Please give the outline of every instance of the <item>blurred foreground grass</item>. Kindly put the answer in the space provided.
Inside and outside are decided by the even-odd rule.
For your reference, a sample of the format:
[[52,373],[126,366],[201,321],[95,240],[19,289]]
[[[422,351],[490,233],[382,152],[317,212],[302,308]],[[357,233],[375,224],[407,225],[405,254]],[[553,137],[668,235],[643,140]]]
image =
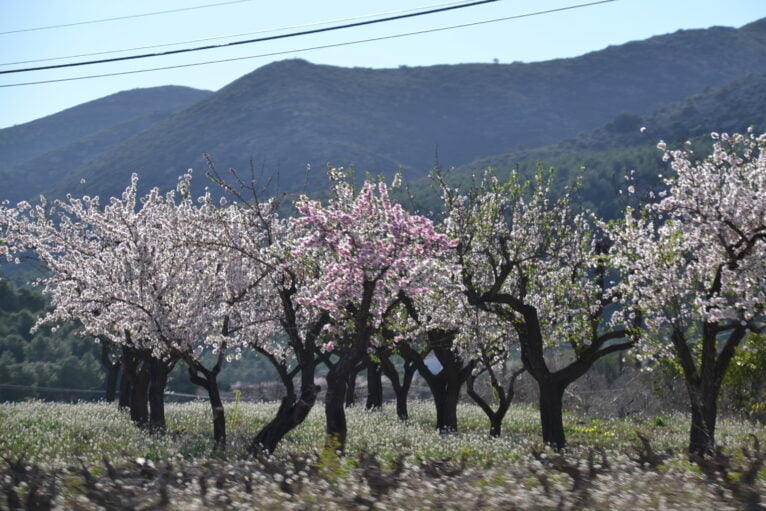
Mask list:
[[[434,429],[435,411],[431,402],[411,402],[409,422],[398,421],[393,405],[371,413],[357,407],[348,409],[348,441],[346,458],[330,460],[320,452],[324,442],[323,407],[316,406],[304,424],[287,436],[269,463],[249,460],[244,449],[253,436],[276,412],[278,403],[237,403],[227,406],[228,445],[223,453],[212,450],[210,409],[206,403],[167,404],[168,433],[152,436],[134,427],[126,414],[107,403],[64,404],[35,401],[0,405],[0,453],[9,466],[18,460],[58,479],[52,487],[62,508],[96,509],[110,506],[94,497],[96,489],[116,484],[109,494],[140,488],[130,506],[139,507],[168,499],[165,508],[189,509],[210,504],[204,479],[229,474],[230,484],[210,483],[226,494],[222,507],[268,509],[336,509],[340,507],[424,509],[614,509],[631,506],[635,509],[741,509],[744,504],[723,485],[709,479],[685,456],[688,418],[680,413],[641,419],[606,419],[567,414],[564,421],[570,447],[560,455],[541,446],[538,411],[522,404],[510,408],[501,438],[488,437],[489,422],[477,406],[462,404],[458,411],[460,433],[440,436]],[[766,444],[766,427],[733,419],[722,419],[716,439],[732,457],[732,468],[748,466],[741,447],[755,438]],[[181,474],[197,473],[194,478],[179,478],[170,487],[167,476],[135,475],[139,483],[121,484],[113,477],[89,488],[83,470],[106,479],[104,457],[114,466],[123,468],[124,477],[148,464]],[[637,432],[649,439],[656,454],[672,451],[657,468],[637,464]],[[764,493],[766,470],[760,469],[754,491]],[[384,492],[375,488],[376,480],[388,481],[390,488]],[[156,497],[160,480],[165,486],[164,497]],[[300,484],[291,478],[302,472]],[[736,482],[739,475],[735,469],[730,477]],[[254,491],[254,480],[264,483]],[[286,491],[284,479],[291,481]]]

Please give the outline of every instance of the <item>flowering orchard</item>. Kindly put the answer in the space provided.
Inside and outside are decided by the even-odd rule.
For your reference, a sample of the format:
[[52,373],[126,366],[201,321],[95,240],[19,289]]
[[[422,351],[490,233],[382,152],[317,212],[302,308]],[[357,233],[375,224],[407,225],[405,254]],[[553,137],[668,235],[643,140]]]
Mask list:
[[[1,251],[10,262],[33,253],[49,270],[40,282],[51,299],[51,310],[38,324],[78,320],[88,335],[121,347],[121,404],[130,408],[135,423],[161,432],[165,427],[163,392],[169,370],[179,362],[187,365],[192,381],[208,391],[217,446],[226,442],[226,418],[216,379],[228,358],[253,349],[272,362],[284,387],[284,397],[275,416],[262,427],[248,446],[251,453],[273,452],[282,439],[305,420],[317,400],[316,368],[327,366],[325,408],[326,446],[343,451],[348,433],[344,406],[348,385],[365,366],[368,371],[368,408],[380,408],[380,376],[386,374],[397,392],[397,416],[407,418],[406,396],[416,368],[432,390],[439,431],[457,431],[458,400],[463,386],[490,419],[493,435],[498,436],[521,370],[528,372],[538,385],[542,441],[561,449],[566,443],[562,404],[563,391],[606,355],[632,350],[647,368],[659,357],[672,358],[683,371],[691,405],[690,451],[701,454],[714,452],[717,397],[726,371],[737,349],[747,349],[748,332],[762,332],[766,277],[765,136],[745,135],[716,135],[712,154],[696,162],[691,152],[673,151],[659,144],[675,173],[656,203],[626,211],[624,220],[608,223],[573,206],[573,190],[553,191],[551,173],[540,172],[530,183],[513,174],[503,183],[489,173],[469,190],[452,189],[442,175],[435,176],[442,189],[445,218],[441,224],[409,212],[391,198],[386,184],[365,182],[359,189],[341,170],[329,170],[331,199],[324,203],[300,197],[293,217],[279,218],[280,200],[251,198],[214,176],[230,197],[217,203],[210,192],[199,198],[189,196],[191,175],[180,177],[176,190],[163,194],[155,188],[139,198],[136,175],[122,195],[102,205],[97,196],[0,207]],[[486,373],[495,392],[494,404],[475,391],[475,380]],[[502,378],[513,353],[520,353],[520,366]],[[208,351],[215,354],[213,367],[204,366],[201,356]],[[440,362],[438,370],[425,362],[430,354]]]

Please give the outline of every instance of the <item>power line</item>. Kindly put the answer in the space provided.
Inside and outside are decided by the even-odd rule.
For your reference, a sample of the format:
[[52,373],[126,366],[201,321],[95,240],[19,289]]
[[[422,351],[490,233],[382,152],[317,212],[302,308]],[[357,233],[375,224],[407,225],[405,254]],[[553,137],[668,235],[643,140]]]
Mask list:
[[92,20],[55,25],[37,27],[0,32],[0,35],[4,35],[11,34],[52,29],[107,22],[144,17],[167,14],[179,12],[208,8],[241,3],[253,1],[251,0],[231,0],[231,1],[181,8],[130,15],[102,19]]
[[142,46],[122,49],[94,52],[65,56],[43,58],[19,61],[0,63],[0,66],[14,65],[85,57],[150,49],[185,44],[197,43],[201,42],[247,36],[258,34],[269,33],[308,27],[375,17],[434,8],[465,3],[464,2],[452,2],[412,8],[382,12],[360,16],[348,17],[296,25],[261,30],[257,31],[225,35],[189,40]]
[[349,23],[327,27],[251,39],[202,46],[191,48],[185,48],[167,51],[101,59],[62,64],[15,69],[0,71],[0,74],[8,74],[82,66],[88,65],[108,63],[195,52],[243,45],[289,38],[369,25],[433,14],[497,2],[501,0],[478,0],[467,3],[437,8],[412,13],[395,15],[372,20]]
[[405,37],[481,25],[548,14],[614,2],[619,0],[601,0],[570,6],[486,20],[417,31],[324,45],[266,53],[254,55],[167,66],[135,70],[66,78],[7,84],[0,85],[0,88],[23,86],[89,79],[116,76],[182,68],[251,59],[271,56],[275,56],[307,51],[331,48]]

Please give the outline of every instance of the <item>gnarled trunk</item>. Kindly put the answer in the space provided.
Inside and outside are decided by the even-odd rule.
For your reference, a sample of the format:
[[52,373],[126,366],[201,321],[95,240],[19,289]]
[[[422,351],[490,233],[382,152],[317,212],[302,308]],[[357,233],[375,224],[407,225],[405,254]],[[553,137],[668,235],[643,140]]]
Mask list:
[[543,442],[552,446],[559,450],[566,446],[566,440],[563,425],[563,394],[566,386],[557,382],[539,381],[539,402],[542,430]]
[[467,381],[467,391],[470,397],[476,402],[489,418],[490,422],[490,436],[498,438],[501,434],[503,420],[509,408],[515,394],[514,388],[516,379],[524,372],[523,368],[513,372],[507,388],[504,388],[491,365],[491,358],[484,356],[484,368],[481,372],[487,371],[489,375],[491,385],[499,401],[497,409],[493,409],[489,403],[475,390],[474,385],[476,376],[470,375]]
[[402,345],[400,349],[403,356],[414,364],[417,369],[426,381],[432,393],[437,414],[437,429],[442,433],[456,432],[458,428],[457,419],[457,407],[462,386],[470,375],[474,365],[474,361],[464,364],[460,357],[451,349],[456,333],[452,331],[435,330],[427,333],[430,346],[443,368],[435,375],[425,363],[424,356],[407,345]]
[[[320,318],[309,333],[309,342],[304,343],[297,339],[293,346],[299,364],[289,372],[285,363],[263,350],[258,350],[268,358],[278,373],[286,391],[286,396],[283,398],[276,416],[260,430],[249,446],[248,452],[254,456],[263,453],[272,454],[281,440],[291,431],[302,424],[314,405],[321,388],[314,383],[314,374],[316,365],[320,362],[315,357],[313,346],[313,340],[327,320],[327,316]],[[300,371],[300,397],[296,396],[293,379]]]
[[219,352],[217,363],[211,371],[206,368],[197,360],[187,356],[186,361],[191,382],[205,389],[207,393],[213,417],[213,435],[216,449],[222,448],[226,442],[226,424],[224,407],[220,396],[220,392],[217,380],[224,358],[225,349],[223,346]]
[[367,398],[365,407],[367,411],[376,410],[382,409],[383,399],[382,374],[380,365],[368,357],[366,362],[367,368]]
[[320,387],[313,384],[302,389],[299,399],[293,394],[284,397],[275,418],[264,427],[259,432],[252,442],[249,451],[253,454],[262,451],[271,454],[285,435],[303,422],[315,403]]
[[148,428],[149,424],[149,411],[148,402],[151,377],[149,365],[145,360],[141,360],[137,366],[134,377],[131,383],[130,406],[130,413],[131,419],[140,429]]
[[150,383],[148,391],[148,395],[150,407],[149,430],[154,433],[164,433],[166,430],[166,425],[164,403],[164,394],[167,384],[168,375],[175,365],[177,359],[162,360],[147,354],[147,358],[149,369],[149,375]]
[[381,370],[390,381],[396,397],[396,409],[398,418],[403,421],[408,420],[408,410],[407,403],[408,395],[414,375],[416,371],[414,362],[404,359],[403,374],[400,380],[398,371],[390,359],[389,353],[384,351],[380,353],[381,366]]
[[347,428],[344,405],[344,400],[346,389],[346,379],[344,374],[337,370],[338,366],[334,366],[328,373],[326,378],[327,382],[327,390],[325,398],[326,434],[327,435],[325,449],[335,452],[342,453],[345,447],[347,432]]
[[[272,357],[272,362],[279,373],[288,394],[282,400],[275,418],[262,428],[253,440],[248,451],[253,455],[263,452],[271,454],[285,435],[301,424],[305,419],[313,407],[321,388],[314,384],[314,371],[316,362],[311,347],[298,349],[298,358],[302,363],[292,371],[288,372],[285,366]],[[292,379],[297,370],[300,370],[301,378],[300,397],[296,396]]]

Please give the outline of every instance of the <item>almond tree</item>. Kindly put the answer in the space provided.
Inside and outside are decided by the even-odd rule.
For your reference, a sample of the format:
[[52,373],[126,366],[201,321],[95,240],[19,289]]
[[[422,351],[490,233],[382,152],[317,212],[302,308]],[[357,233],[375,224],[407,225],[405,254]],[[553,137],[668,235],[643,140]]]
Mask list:
[[[631,347],[634,341],[627,338],[628,328],[610,328],[605,322],[610,312],[621,304],[619,293],[608,277],[609,244],[584,213],[578,214],[571,209],[569,191],[559,199],[552,198],[552,172],[547,175],[540,172],[533,183],[523,183],[514,172],[504,184],[489,175],[469,193],[461,194],[447,185],[443,178],[436,177],[441,182],[446,213],[445,228],[448,235],[458,237],[457,257],[465,293],[470,305],[495,315],[517,335],[524,369],[537,381],[540,397],[540,409],[543,441],[559,448],[565,446],[562,412],[564,390],[591,367],[597,360],[611,353]],[[567,363],[557,368],[548,354],[548,348],[567,356]]]
[[[713,153],[700,161],[694,161],[692,151],[669,150],[663,142],[658,145],[677,176],[665,181],[668,187],[657,204],[646,207],[639,217],[629,210],[623,224],[612,229],[612,236],[623,254],[614,261],[624,274],[624,293],[632,293],[645,318],[645,327],[641,333],[640,352],[644,358],[665,357],[675,361],[683,374],[691,406],[690,452],[702,455],[714,453],[718,397],[724,377],[737,349],[747,349],[747,332],[762,332],[766,291],[766,174],[766,136],[713,134]],[[614,321],[632,321],[628,314],[623,314]],[[661,222],[649,220],[658,216]]]
[[311,254],[311,258],[323,257],[318,278],[300,291],[296,302],[326,312],[333,322],[325,328],[326,342],[323,347],[324,353],[332,353],[334,358],[327,376],[327,393],[325,403],[328,447],[343,450],[347,432],[344,408],[344,400],[348,375],[369,352],[386,343],[382,328],[384,319],[398,303],[400,295],[415,296],[428,293],[432,286],[438,286],[443,277],[434,263],[453,243],[445,236],[437,233],[429,219],[406,212],[401,206],[391,201],[385,184],[365,183],[357,196],[344,174],[330,170],[333,197],[327,206],[303,197],[296,205],[299,215],[294,221],[310,230],[297,244],[293,254],[298,260]]
[[[220,208],[214,209],[212,214],[200,219],[195,238],[187,240],[226,266],[227,270],[221,274],[229,291],[227,302],[232,334],[241,346],[251,348],[266,358],[273,365],[285,389],[285,394],[275,417],[261,429],[253,439],[249,448],[251,454],[272,453],[285,435],[302,423],[314,405],[320,388],[314,382],[315,367],[319,361],[316,355],[323,330],[330,320],[328,313],[303,304],[295,298],[319,275],[318,263],[322,260],[312,249],[295,258],[297,243],[308,233],[304,226],[279,217],[280,199],[259,201],[256,185],[248,185],[237,178],[239,186],[233,187],[213,172],[210,176],[236,200],[229,206],[224,199]],[[293,381],[297,376],[301,382],[297,391]]]
[[[442,282],[425,293],[413,297],[404,293],[400,295],[401,304],[388,319],[386,327],[392,332],[393,345],[400,355],[416,369],[426,382],[432,394],[436,411],[436,429],[443,434],[458,432],[457,407],[463,386],[474,371],[476,363],[474,348],[476,340],[467,317],[467,303],[460,284],[460,278],[449,258],[449,252],[439,266]],[[439,363],[439,370],[433,370],[425,360],[431,352]]]
[[[132,409],[140,405],[147,381],[151,377],[149,400],[152,406],[150,427],[164,429],[163,393],[168,372],[182,358],[192,368],[200,368],[199,357],[206,347],[213,347],[220,354],[215,368],[206,375],[212,378],[220,369],[227,340],[226,290],[221,284],[219,261],[211,259],[184,242],[184,237],[195,224],[189,219],[204,213],[204,208],[196,208],[188,194],[190,175],[181,178],[177,190],[163,195],[155,188],[139,200],[137,196],[138,179],[135,174],[121,198],[113,198],[102,208],[97,197],[72,198],[58,202],[48,211],[44,202],[38,206],[20,205],[23,215],[17,225],[22,247],[33,249],[51,273],[41,281],[52,300],[53,309],[40,323],[80,320],[88,334],[121,344],[129,360],[142,368],[133,389]],[[213,379],[207,386],[214,418],[214,432],[217,443],[225,441],[225,423],[217,385]],[[136,411],[134,421],[143,422],[142,413]]]
[[[515,384],[518,377],[526,370],[522,367],[515,369],[511,372],[510,378],[504,378],[505,369],[510,360],[511,350],[519,346],[515,336],[515,332],[508,332],[497,318],[477,308],[472,310],[466,312],[466,316],[468,325],[467,330],[472,334],[466,341],[468,351],[472,353],[475,361],[475,367],[467,379],[467,393],[477,404],[487,416],[490,421],[490,436],[498,438],[501,434],[503,421],[509,409],[515,394]],[[494,399],[497,403],[496,408],[475,389],[475,381],[483,374],[487,375]]]

